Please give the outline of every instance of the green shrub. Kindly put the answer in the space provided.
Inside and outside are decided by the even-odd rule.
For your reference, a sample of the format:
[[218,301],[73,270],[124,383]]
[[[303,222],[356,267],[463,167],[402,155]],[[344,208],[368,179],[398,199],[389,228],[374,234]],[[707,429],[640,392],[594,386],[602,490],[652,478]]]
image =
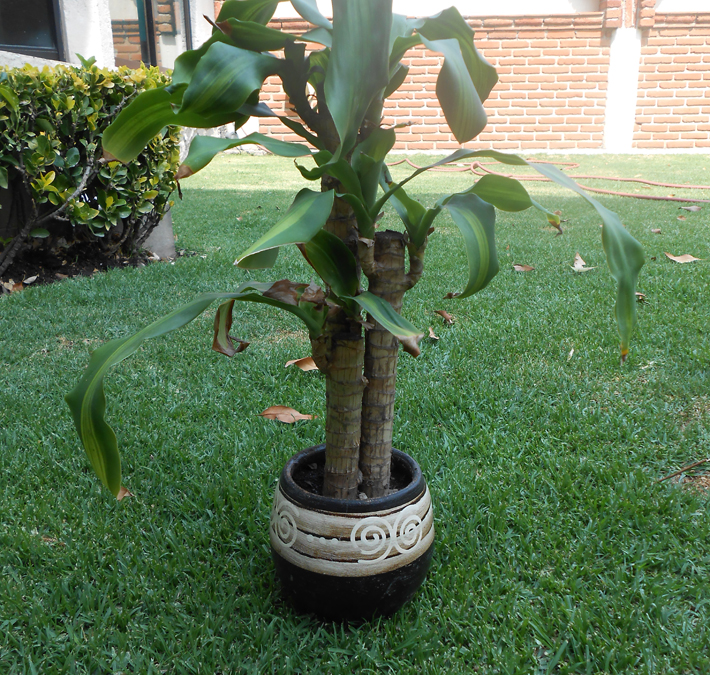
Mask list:
[[170,197],[176,186],[175,175],[179,161],[179,128],[171,126],[164,129],[135,160],[125,165],[102,158],[101,135],[120,110],[140,91],[166,85],[170,80],[156,68],[107,70],[85,61],[85,67],[56,66],[42,68],[0,69],[0,205],[0,275],[23,250],[82,251],[99,251],[107,257],[132,254],[142,244],[171,204]]

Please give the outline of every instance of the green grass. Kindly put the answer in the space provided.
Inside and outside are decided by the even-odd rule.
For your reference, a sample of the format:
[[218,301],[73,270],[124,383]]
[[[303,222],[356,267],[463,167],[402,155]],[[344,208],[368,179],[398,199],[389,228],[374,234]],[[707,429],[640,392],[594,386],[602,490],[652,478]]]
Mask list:
[[[680,266],[665,259],[664,251],[710,259],[708,207],[678,222],[678,204],[603,198],[645,247],[647,258],[638,289],[646,295],[629,361],[620,367],[613,313],[614,284],[606,268],[597,216],[582,200],[546,184],[529,184],[538,201],[563,211],[565,234],[557,238],[537,212],[498,215],[499,276],[470,301],[442,300],[446,292],[460,290],[466,277],[464,254],[454,224],[441,217],[427,253],[425,277],[405,300],[404,314],[418,326],[432,326],[441,340],[425,342],[419,359],[401,356],[395,444],[419,459],[434,496],[437,534],[434,564],[420,594],[394,617],[348,628],[296,615],[281,599],[270,559],[267,528],[273,490],[281,467],[294,452],[323,440],[323,377],[282,366],[287,360],[308,355],[307,333],[295,320],[264,307],[236,307],[234,333],[253,344],[231,360],[210,351],[212,314],[206,314],[178,334],[148,343],[107,377],[108,417],[120,437],[125,483],[136,496],[117,503],[101,488],[80,448],[62,397],[79,378],[90,348],[135,330],[201,291],[231,289],[249,274],[232,266],[233,260],[289,206],[294,190],[305,184],[288,160],[228,155],[183,184],[185,199],[173,209],[178,245],[200,255],[34,288],[0,299],[0,667],[2,675],[22,673],[428,673],[710,673],[710,522],[707,497],[656,479],[709,453],[710,265],[705,261]],[[705,184],[707,156],[582,157],[580,172]],[[416,180],[417,197],[430,204],[443,192],[466,188],[470,175],[436,173]],[[253,273],[257,279],[311,279],[296,251],[286,251],[273,271]],[[317,420],[291,426],[261,419],[258,412],[277,403],[318,415]],[[577,250],[594,271],[576,276],[569,268]],[[434,310],[446,308],[457,320],[445,327]],[[516,274],[512,263],[530,263],[536,271]],[[653,194],[687,194],[680,190],[654,189]]]

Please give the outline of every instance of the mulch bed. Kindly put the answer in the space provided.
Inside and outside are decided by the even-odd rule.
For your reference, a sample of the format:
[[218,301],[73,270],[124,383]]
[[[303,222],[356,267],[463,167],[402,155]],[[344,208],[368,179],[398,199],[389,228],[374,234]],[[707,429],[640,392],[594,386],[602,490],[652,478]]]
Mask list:
[[53,283],[68,278],[78,276],[89,276],[109,269],[144,266],[154,260],[145,252],[127,258],[121,256],[109,259],[93,251],[79,251],[73,250],[71,254],[59,255],[45,252],[31,251],[19,256],[0,278],[0,292],[7,293],[19,290],[28,285],[41,285]]

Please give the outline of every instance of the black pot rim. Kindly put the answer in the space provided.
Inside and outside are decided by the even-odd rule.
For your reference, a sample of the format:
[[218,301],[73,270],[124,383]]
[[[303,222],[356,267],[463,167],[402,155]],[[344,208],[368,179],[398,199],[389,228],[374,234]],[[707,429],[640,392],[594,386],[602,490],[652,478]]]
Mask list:
[[426,486],[422,472],[416,461],[405,453],[393,448],[392,453],[392,461],[409,470],[411,478],[407,486],[390,495],[372,499],[366,499],[348,500],[322,496],[309,492],[298,485],[293,478],[293,473],[299,465],[316,461],[320,456],[325,454],[325,444],[321,444],[306,449],[293,456],[284,467],[279,482],[280,489],[296,503],[310,509],[334,513],[365,513],[395,508],[415,499],[425,490]]

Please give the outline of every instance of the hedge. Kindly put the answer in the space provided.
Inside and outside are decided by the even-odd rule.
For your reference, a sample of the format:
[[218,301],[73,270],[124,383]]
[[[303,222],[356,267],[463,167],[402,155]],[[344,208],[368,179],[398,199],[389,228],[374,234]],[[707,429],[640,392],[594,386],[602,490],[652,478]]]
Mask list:
[[179,163],[179,128],[167,126],[136,160],[127,165],[102,159],[101,134],[120,111],[139,91],[166,85],[170,80],[156,68],[107,70],[98,68],[90,59],[81,67],[61,65],[39,69],[28,65],[20,69],[0,68],[0,204],[5,205],[0,214],[0,275],[6,270],[19,253],[29,250],[71,251],[80,255],[82,250],[97,249],[107,257],[131,255],[140,247],[172,203],[169,198],[177,185],[175,176]]

